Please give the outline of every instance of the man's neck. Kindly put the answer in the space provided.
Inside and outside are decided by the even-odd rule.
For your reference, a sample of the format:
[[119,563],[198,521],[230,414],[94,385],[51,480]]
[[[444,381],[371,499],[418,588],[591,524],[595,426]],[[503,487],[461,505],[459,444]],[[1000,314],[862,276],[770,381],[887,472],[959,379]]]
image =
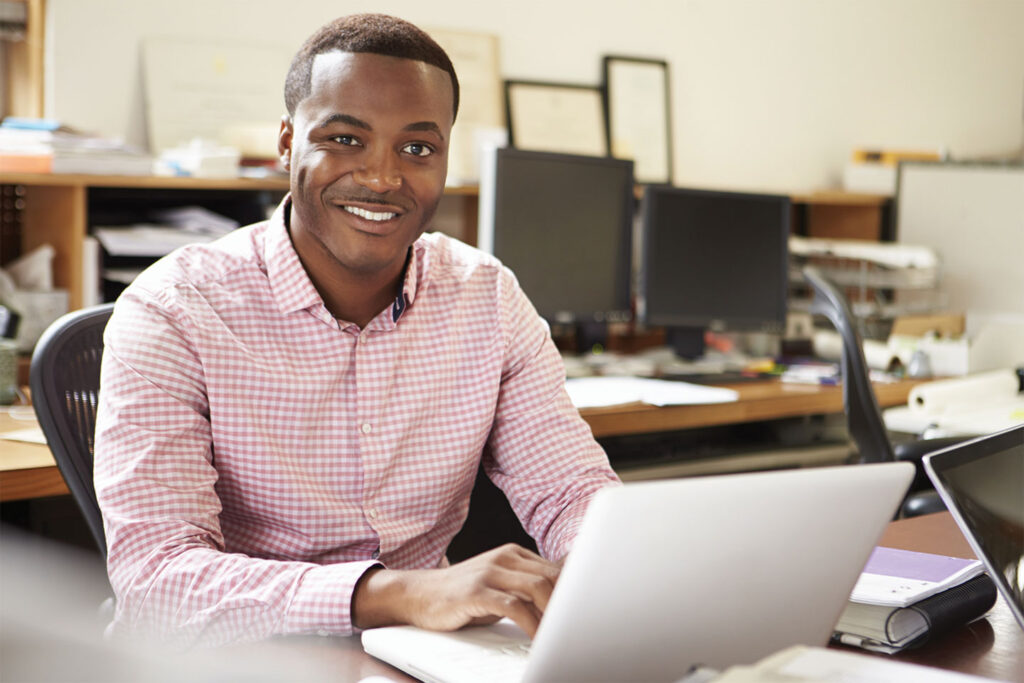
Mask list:
[[[355,324],[362,329],[399,296],[412,251],[411,247],[407,250],[405,259],[394,269],[366,272],[355,272],[337,267],[314,267],[304,259],[310,258],[324,262],[332,258],[323,250],[316,248],[310,250],[305,258],[300,254],[300,259],[307,274],[320,295],[327,309],[336,319]],[[292,230],[293,216],[290,211],[285,220],[294,245],[296,239]]]
[[404,268],[395,275],[387,278],[360,278],[356,280],[340,277],[329,283],[314,282],[327,308],[336,319],[353,323],[362,329],[384,309],[391,305],[399,294],[405,270]]

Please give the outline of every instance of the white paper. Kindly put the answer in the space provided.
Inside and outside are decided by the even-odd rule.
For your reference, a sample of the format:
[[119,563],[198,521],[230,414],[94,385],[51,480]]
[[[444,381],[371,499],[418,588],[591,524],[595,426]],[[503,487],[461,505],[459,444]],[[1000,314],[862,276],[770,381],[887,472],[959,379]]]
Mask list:
[[[153,37],[143,40],[143,77],[147,93],[146,108],[150,146],[157,153],[187,143],[195,138],[220,141],[225,130],[279,120],[282,112],[281,87],[295,47],[290,45],[257,44],[227,36],[217,40]],[[267,149],[252,151],[260,158],[276,158],[276,138],[267,138]]]
[[47,444],[41,428],[35,427],[0,433],[0,439],[45,445]]
[[919,683],[948,683],[984,680],[979,678],[959,673],[874,657],[819,648],[809,648],[778,669],[778,673],[792,678],[783,680],[808,681],[841,681],[845,683],[905,683],[910,680]]
[[724,403],[738,400],[738,393],[730,389],[692,384],[684,382],[628,377],[587,377],[566,380],[566,387],[573,404],[578,408],[606,407],[640,402],[657,406]]
[[94,234],[109,254],[116,256],[128,256],[159,257],[168,254],[176,248],[190,244],[211,241],[216,235],[199,234],[168,227],[149,225],[138,225],[124,228],[99,227],[94,230]]
[[789,250],[791,254],[802,256],[823,256],[865,261],[889,268],[928,269],[939,267],[939,261],[936,252],[930,247],[906,244],[869,242],[864,240],[809,238],[792,235],[789,239]]

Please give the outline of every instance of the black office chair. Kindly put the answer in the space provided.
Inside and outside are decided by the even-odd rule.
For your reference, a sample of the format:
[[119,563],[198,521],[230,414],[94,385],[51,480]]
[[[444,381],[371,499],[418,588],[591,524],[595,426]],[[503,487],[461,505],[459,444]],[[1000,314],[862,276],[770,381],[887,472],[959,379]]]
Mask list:
[[813,266],[805,266],[802,273],[814,292],[810,312],[826,316],[842,338],[841,364],[843,397],[849,432],[856,445],[860,463],[896,461],[914,462],[917,472],[899,512],[899,517],[909,517],[945,510],[944,505],[924,471],[921,460],[925,454],[962,441],[962,437],[931,439],[900,443],[895,446],[891,443],[872,387],[860,337],[856,330],[853,316],[844,295]]
[[449,545],[446,555],[450,562],[456,563],[506,543],[516,543],[537,553],[537,547],[535,542],[524,530],[504,494],[488,479],[482,466],[478,468],[476,480],[472,491],[468,516],[462,528]]
[[93,484],[93,450],[95,425],[100,379],[100,366],[103,349],[103,331],[112,312],[113,304],[104,304],[70,313],[56,320],[43,334],[36,345],[31,362],[30,379],[33,405],[41,428],[67,486],[83,515],[101,554],[106,558],[106,545],[102,519]]

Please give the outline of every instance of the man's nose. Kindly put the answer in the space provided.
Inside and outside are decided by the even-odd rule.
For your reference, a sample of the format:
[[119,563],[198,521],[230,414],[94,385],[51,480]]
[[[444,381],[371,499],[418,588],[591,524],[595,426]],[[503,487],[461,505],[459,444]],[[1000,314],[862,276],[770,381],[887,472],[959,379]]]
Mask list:
[[363,165],[353,173],[354,181],[378,194],[399,189],[403,182],[398,160],[389,151],[384,151],[367,156]]

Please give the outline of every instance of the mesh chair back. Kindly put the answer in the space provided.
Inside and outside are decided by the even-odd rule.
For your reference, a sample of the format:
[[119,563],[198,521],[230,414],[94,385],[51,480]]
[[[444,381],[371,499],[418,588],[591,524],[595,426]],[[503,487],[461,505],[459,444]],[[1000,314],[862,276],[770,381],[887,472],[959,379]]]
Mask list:
[[102,335],[113,308],[112,303],[68,313],[56,321],[43,334],[37,344],[31,361],[30,378],[33,405],[41,427],[64,480],[81,511],[102,554],[106,556],[106,545],[101,516],[93,484],[93,447],[103,345]]
[[854,325],[854,319],[845,298],[838,288],[830,282],[814,266],[808,266],[803,269],[804,276],[815,292],[810,312],[826,316],[840,335],[842,342],[841,364],[842,370],[844,407],[847,414],[849,432],[857,446],[861,462],[881,462],[894,460],[893,451],[870,380],[869,369],[866,362],[861,341]]

